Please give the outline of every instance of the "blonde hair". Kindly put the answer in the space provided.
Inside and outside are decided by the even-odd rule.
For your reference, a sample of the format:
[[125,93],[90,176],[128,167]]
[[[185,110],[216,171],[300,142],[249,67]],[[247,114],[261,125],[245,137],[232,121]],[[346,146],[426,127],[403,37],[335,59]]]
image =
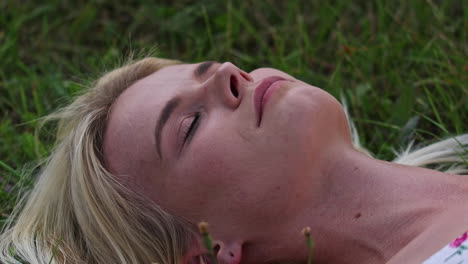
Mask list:
[[[57,142],[39,175],[38,180],[31,192],[21,200],[9,218],[0,238],[0,263],[18,263],[25,262],[33,264],[60,263],[148,263],[171,264],[182,263],[183,257],[196,240],[196,228],[192,223],[167,213],[150,201],[125,187],[105,168],[101,151],[106,122],[112,105],[119,95],[134,82],[147,76],[166,66],[179,63],[178,61],[153,58],[145,58],[107,73],[81,95],[76,98],[73,103],[44,118],[44,122],[58,120]],[[468,143],[468,134],[454,140],[450,140],[435,144],[415,152],[404,151],[395,162],[420,166],[435,162],[457,162],[463,158],[456,153]],[[367,154],[372,155],[360,145],[356,129],[348,114],[345,101],[344,107],[350,126],[354,147]],[[466,171],[466,167],[459,166],[457,172]]]
[[57,143],[41,171],[37,182],[27,198],[23,198],[12,214],[0,237],[0,263],[22,263],[20,261],[34,264],[55,263],[154,263],[165,264],[182,263],[183,256],[195,240],[196,230],[194,225],[167,213],[146,199],[124,187],[105,169],[101,150],[104,131],[111,105],[118,96],[134,82],[147,76],[166,66],[178,63],[178,61],[153,58],[146,58],[109,72],[101,78],[84,93],[77,97],[73,103],[44,118],[44,122],[58,120]]
[[[447,173],[456,174],[463,174],[468,173],[468,134],[464,134],[452,137],[421,147],[414,147],[414,140],[410,142],[408,146],[402,150],[394,150],[395,158],[392,162],[405,165],[420,167],[433,167],[433,169]],[[361,145],[358,133],[354,123],[349,114],[347,102],[343,94],[341,96],[341,100],[347,120],[349,125],[353,146],[357,150],[371,157],[373,157],[371,152]]]

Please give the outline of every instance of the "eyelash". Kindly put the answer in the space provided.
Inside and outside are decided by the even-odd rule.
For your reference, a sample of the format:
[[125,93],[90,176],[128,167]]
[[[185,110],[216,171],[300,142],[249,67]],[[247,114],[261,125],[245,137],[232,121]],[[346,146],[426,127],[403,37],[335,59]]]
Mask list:
[[198,126],[200,117],[200,112],[196,112],[194,115],[193,121],[192,122],[189,126],[185,126],[182,133],[183,137],[183,143],[185,143],[186,142],[188,137],[192,135]]

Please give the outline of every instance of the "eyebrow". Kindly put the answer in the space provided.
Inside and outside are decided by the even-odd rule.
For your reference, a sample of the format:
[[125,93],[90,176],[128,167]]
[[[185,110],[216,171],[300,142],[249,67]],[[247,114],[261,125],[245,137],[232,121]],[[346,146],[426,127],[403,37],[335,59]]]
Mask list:
[[207,61],[198,65],[194,72],[194,76],[197,78],[198,78],[205,74],[212,65],[216,63],[215,61]]
[[155,130],[155,134],[156,146],[159,157],[162,159],[161,144],[161,139],[162,131],[165,125],[169,119],[171,115],[180,103],[181,99],[180,97],[174,97],[166,103],[156,124]]
[[[157,122],[156,121],[155,133],[156,148],[160,159],[163,157],[161,149],[161,143],[162,131],[164,127],[170,118],[171,115],[175,110],[181,102],[181,97],[177,96],[168,101],[165,105]],[[202,63],[197,66],[193,73],[194,77],[198,78],[205,74],[209,69],[212,65],[216,63],[215,61],[207,61]]]

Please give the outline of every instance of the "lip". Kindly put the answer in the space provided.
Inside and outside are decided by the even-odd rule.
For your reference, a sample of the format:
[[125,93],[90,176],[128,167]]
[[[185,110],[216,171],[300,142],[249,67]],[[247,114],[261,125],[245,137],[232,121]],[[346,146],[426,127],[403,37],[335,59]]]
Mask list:
[[256,88],[254,94],[254,105],[255,111],[257,115],[257,121],[258,119],[257,126],[259,126],[260,125],[262,116],[263,108],[263,98],[266,92],[273,83],[277,81],[285,80],[284,78],[277,76],[272,76],[264,79],[262,81]]

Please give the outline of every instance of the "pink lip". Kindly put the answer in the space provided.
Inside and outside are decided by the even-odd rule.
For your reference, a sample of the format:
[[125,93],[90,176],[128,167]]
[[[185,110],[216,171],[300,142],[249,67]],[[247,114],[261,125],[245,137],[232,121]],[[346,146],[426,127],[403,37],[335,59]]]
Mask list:
[[254,94],[254,105],[256,113],[258,118],[258,122],[257,125],[259,126],[261,122],[263,107],[263,98],[265,94],[268,89],[274,82],[282,80],[286,80],[285,79],[278,76],[273,76],[263,79],[262,81],[256,88]]

